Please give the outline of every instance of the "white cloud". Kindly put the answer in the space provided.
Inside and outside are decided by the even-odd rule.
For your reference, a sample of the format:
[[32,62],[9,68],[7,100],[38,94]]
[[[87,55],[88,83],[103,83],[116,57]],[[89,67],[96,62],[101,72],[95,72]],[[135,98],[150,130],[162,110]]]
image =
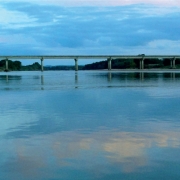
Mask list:
[[132,54],[130,55],[137,54],[143,54],[141,53],[148,55],[169,55],[174,54],[178,55],[179,54],[180,44],[180,40],[175,41],[166,39],[156,39],[158,40],[153,40],[142,46],[131,46],[117,47],[113,47],[117,50],[115,51],[118,52],[121,54]]
[[[180,49],[180,40],[175,41],[171,40],[163,39],[158,39],[160,40],[156,40],[149,42],[147,46],[151,49],[160,49],[168,51],[169,48],[171,50],[169,51],[177,50],[175,49]],[[168,50],[167,48],[168,46]]]
[[[34,51],[41,54],[87,54],[115,54],[122,55],[127,54],[131,55],[142,54],[179,54],[180,44],[179,35],[177,31],[179,26],[176,19],[179,19],[179,8],[160,7],[143,5],[120,7],[113,7],[109,8],[105,7],[97,7],[91,8],[85,7],[77,8],[45,7],[37,6],[38,12],[31,9],[36,6],[28,4],[28,8],[25,10],[21,8],[18,10],[18,4],[13,7],[14,10],[8,10],[9,3],[5,6],[0,5],[0,20],[1,30],[0,41],[4,53],[7,48],[11,48],[12,52],[16,53],[19,48],[15,45],[29,44],[26,48],[22,47],[24,49],[24,53],[29,54],[33,53]],[[38,3],[42,5],[46,3],[50,3],[50,1],[42,1],[42,3],[35,1],[31,3]],[[174,27],[169,32],[169,26]],[[166,15],[163,18],[162,15]],[[173,35],[173,41],[171,39]],[[164,22],[169,22],[165,24]],[[22,30],[22,28],[27,28]]]
[[12,45],[13,44],[35,44],[37,43],[36,40],[29,36],[28,38],[27,36],[20,34],[16,34],[12,35],[8,35],[0,36],[0,43],[7,43]]
[[37,21],[37,19],[32,17],[27,16],[27,14],[17,11],[11,11],[6,9],[1,6],[0,7],[0,25],[4,28],[13,28],[11,29],[17,28],[31,26]]
[[[132,55],[143,54],[141,53],[148,55],[169,55],[174,54],[178,55],[179,53],[180,45],[180,41],[164,40],[155,40],[147,43],[146,45],[142,46],[109,46],[103,46],[99,47],[98,42],[85,41],[86,44],[87,42],[86,46],[77,48],[73,48],[61,47],[61,46],[54,48],[53,46],[52,48],[50,47],[45,48],[44,51],[49,54],[65,54],[63,55],[70,54],[95,54],[108,54],[126,55]],[[88,43],[88,47],[87,45]]]
[[147,5],[140,5],[142,6],[138,5],[140,6],[134,6],[131,10],[132,12],[136,12],[143,15],[143,17],[157,17],[162,16],[173,13],[179,13],[180,11],[179,7],[177,6],[178,7],[173,7],[173,8],[170,6],[165,6],[161,7],[163,6]]

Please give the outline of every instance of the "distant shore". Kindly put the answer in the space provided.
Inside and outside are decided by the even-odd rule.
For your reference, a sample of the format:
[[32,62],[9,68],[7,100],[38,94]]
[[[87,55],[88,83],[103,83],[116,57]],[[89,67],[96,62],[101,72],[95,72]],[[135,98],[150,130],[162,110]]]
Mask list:
[[[115,72],[137,72],[141,73],[146,72],[180,72],[180,69],[168,69],[157,68],[153,69],[110,69],[112,70],[105,69],[101,69],[85,70],[78,70],[81,71],[100,71]],[[11,70],[7,71],[3,70],[0,70],[0,72],[19,72],[28,71],[26,72],[31,71],[42,71],[40,70]],[[76,71],[74,70],[44,70],[45,72],[48,71]]]
[[[111,69],[110,71],[123,71],[138,72],[147,72],[160,71],[164,71],[162,72],[166,71],[169,72],[174,71],[172,72],[176,71],[180,71],[180,69],[166,69],[160,68],[157,68],[153,69]],[[108,69],[104,69],[104,71],[109,71]]]

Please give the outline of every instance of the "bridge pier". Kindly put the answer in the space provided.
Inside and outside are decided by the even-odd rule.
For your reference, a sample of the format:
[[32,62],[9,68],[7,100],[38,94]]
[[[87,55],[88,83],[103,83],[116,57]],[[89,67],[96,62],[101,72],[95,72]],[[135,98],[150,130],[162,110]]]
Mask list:
[[143,56],[142,63],[142,69],[144,69],[144,58]]
[[8,68],[8,59],[6,59],[5,71],[6,71],[10,70]]
[[175,63],[176,59],[175,57],[173,60],[173,69],[177,68],[176,67]]
[[176,63],[175,65],[176,58],[174,56],[174,58],[170,60],[170,68],[175,69],[176,67]]
[[144,69],[144,56],[141,60],[140,58],[140,62],[139,69]]
[[73,59],[75,60],[75,71],[78,71],[78,59],[77,58]]
[[43,62],[43,60],[45,59],[41,58],[41,71],[43,72],[44,71]]
[[111,60],[113,59],[109,58],[107,59],[108,63],[108,70],[111,70],[112,65],[111,64]]
[[170,60],[170,68],[173,68],[173,60]]
[[140,59],[139,64],[139,69],[143,68],[142,67],[142,64]]

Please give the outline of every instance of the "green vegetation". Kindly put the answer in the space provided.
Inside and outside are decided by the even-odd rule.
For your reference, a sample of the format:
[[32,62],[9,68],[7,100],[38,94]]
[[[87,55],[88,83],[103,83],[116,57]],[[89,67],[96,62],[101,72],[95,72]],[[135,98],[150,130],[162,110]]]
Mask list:
[[[29,65],[23,66],[20,61],[16,61],[8,60],[8,70],[11,71],[40,71],[41,69],[41,65],[37,62],[36,62],[31,65]],[[46,66],[45,65],[44,70],[74,70],[75,68],[75,67],[71,65],[72,66],[63,66],[57,65],[59,66]],[[1,60],[0,63],[0,71],[6,71],[6,60]],[[78,66],[78,69],[81,70],[82,70],[84,66]]]
[[37,71],[41,70],[41,65],[37,62],[36,62],[31,65],[22,66],[21,69],[21,71]]
[[[14,61],[8,60],[8,69],[11,71],[20,71],[21,69],[21,62],[19,61]],[[1,60],[0,63],[0,71],[4,71],[6,68],[6,60]]]
[[[69,66],[65,65],[63,66],[57,65],[59,66],[46,66],[45,65],[44,70],[75,70],[75,66]],[[78,66],[78,69],[81,70],[82,70],[84,66]]]
[[[31,65],[23,66],[22,65],[20,61],[16,61],[8,60],[8,70],[11,71],[34,71],[39,70],[41,69],[41,65],[40,64],[36,62]],[[0,71],[5,71],[6,69],[6,60],[1,60],[0,63]]]
[[124,59],[126,60],[118,59],[114,59],[116,60],[112,60],[112,68],[117,69],[126,69],[131,68],[132,69],[136,68],[136,64],[133,59]]
[[[112,63],[112,69],[138,69],[140,65],[140,59],[113,59],[111,65]],[[156,59],[145,59],[144,62],[144,67],[145,69],[158,68],[171,68],[170,65],[170,59],[162,59],[164,60]],[[105,61],[96,62],[91,64],[88,64],[83,67],[83,70],[91,70],[106,69],[108,68],[108,64],[106,59]],[[176,68],[180,68],[180,59],[176,59]]]
[[90,64],[88,64],[83,67],[83,70],[94,70],[103,69],[107,69],[108,66],[107,61],[99,61],[101,62],[97,62]]
[[[140,65],[140,59],[113,59],[111,65],[112,63],[112,69],[138,69]],[[8,60],[8,70],[11,71],[40,71],[41,69],[41,65],[37,62],[36,62],[31,65],[29,65],[23,66],[20,61],[15,60],[17,61]],[[169,69],[171,68],[170,63],[171,65],[171,60],[169,59],[162,59],[164,60],[156,59],[145,59],[144,62],[144,68],[147,69],[156,68]],[[89,64],[83,66],[81,65],[78,66],[79,71],[80,70],[97,70],[106,69],[108,68],[108,64],[107,60],[103,61],[102,61]],[[66,65],[62,66],[59,65],[55,66],[44,66],[44,70],[48,71],[49,70],[74,70],[75,68],[75,66],[74,65],[68,66]],[[1,60],[0,63],[0,71],[5,71],[6,69],[6,60]],[[176,59],[176,68],[179,69],[180,69],[180,59]]]

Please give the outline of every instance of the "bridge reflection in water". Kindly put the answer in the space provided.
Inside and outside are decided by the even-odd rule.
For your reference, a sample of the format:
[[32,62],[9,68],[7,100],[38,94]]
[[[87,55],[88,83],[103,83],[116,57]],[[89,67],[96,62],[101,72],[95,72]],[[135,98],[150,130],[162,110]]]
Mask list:
[[[64,82],[64,78],[60,79],[56,78],[53,74],[56,72],[52,72],[52,79],[51,81],[48,80],[51,73],[50,72],[46,73],[42,73],[35,75],[32,74],[27,76],[20,72],[21,73],[17,73],[23,75],[14,75],[10,74],[10,75],[6,74],[0,75],[0,88],[4,87],[6,89],[31,89],[30,85],[32,82],[37,89],[41,88],[42,90],[49,89],[55,89],[68,88],[66,87],[73,88],[83,88],[114,87],[154,87],[158,86],[160,82],[166,81],[166,83],[171,83],[175,82],[180,81],[180,72],[176,71],[176,72],[139,72],[130,72],[108,71],[85,71],[77,72],[73,73],[68,71],[65,76],[69,76],[68,82]],[[60,74],[65,72],[55,71]],[[85,76],[88,76],[89,80],[87,81]],[[91,82],[91,78],[96,80]]]

